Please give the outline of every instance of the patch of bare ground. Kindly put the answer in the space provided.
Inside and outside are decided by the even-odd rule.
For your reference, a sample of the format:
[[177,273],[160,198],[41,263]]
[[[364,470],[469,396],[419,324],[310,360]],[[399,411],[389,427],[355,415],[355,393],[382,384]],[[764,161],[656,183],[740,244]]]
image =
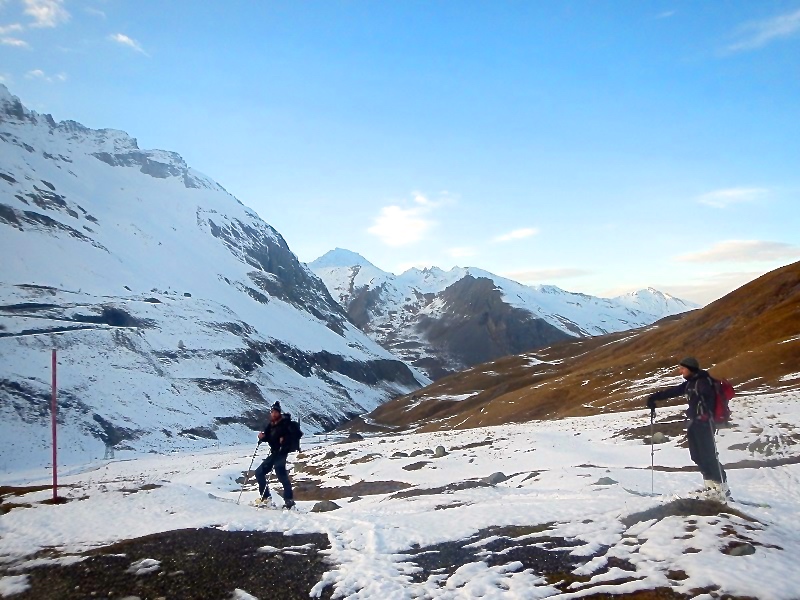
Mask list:
[[[82,561],[67,565],[52,564],[12,570],[1,574],[28,575],[29,589],[14,596],[15,600],[83,600],[94,597],[111,598],[133,597],[146,598],[179,598],[183,600],[200,600],[230,598],[237,588],[259,598],[278,597],[289,600],[306,600],[312,588],[329,568],[321,552],[329,548],[328,537],[322,534],[285,535],[281,533],[232,531],[205,528],[172,531],[125,541],[84,553]],[[146,559],[155,561],[153,571],[138,574],[132,566]],[[326,587],[321,598],[331,598],[332,589]],[[259,550],[271,546],[273,551]]]
[[634,513],[620,520],[628,528],[637,523],[650,520],[659,520],[671,516],[716,516],[721,514],[734,515],[750,522],[758,522],[757,520],[723,503],[709,500],[689,499],[680,499],[654,507],[645,511]]
[[[39,486],[0,486],[0,514],[5,514],[15,509],[22,508],[31,508],[34,503],[30,502],[15,502],[10,499],[23,496],[29,493],[53,489],[51,485],[41,485]],[[74,500],[80,500],[86,498],[69,498],[57,495],[55,498],[52,497],[35,502],[35,504],[62,504]],[[64,487],[73,487],[71,486],[61,486]]]
[[448,494],[458,491],[480,487],[491,487],[488,483],[476,480],[473,480],[450,484],[446,486],[432,488],[419,488],[408,490],[399,491],[391,495],[389,499],[398,499],[430,495]]
[[[667,586],[630,593],[592,593],[592,588],[600,584],[604,588],[640,579],[635,564],[615,556],[604,557],[610,548],[602,547],[590,556],[572,556],[572,548],[581,545],[581,541],[548,535],[554,524],[548,523],[530,527],[494,527],[479,531],[467,539],[420,548],[416,546],[407,551],[403,558],[419,566],[421,571],[414,575],[414,581],[423,582],[432,577],[448,577],[464,565],[481,561],[490,566],[503,565],[519,561],[518,571],[529,569],[545,578],[550,584],[564,593],[582,593],[584,598],[620,598],[640,600],[681,600],[706,594],[727,600],[752,600],[747,598],[720,594],[717,586],[694,589],[684,595]],[[738,526],[748,531],[758,529],[760,525],[756,520],[721,503],[696,500],[681,500],[627,516],[622,522],[628,527],[645,520],[658,520],[671,516],[738,516],[753,525]],[[735,548],[755,543],[730,525],[723,528],[720,552],[730,554]],[[586,575],[576,575],[575,570],[599,557],[607,558],[601,567]],[[593,577],[607,573],[612,569],[618,569],[621,574],[615,579],[597,584],[590,583]],[[666,571],[667,578],[677,586],[687,579],[686,573],[679,570]],[[689,519],[686,531],[697,530],[696,522]],[[687,552],[700,551],[689,548]]]
[[331,487],[327,486],[323,487],[321,480],[299,479],[293,482],[294,499],[301,501],[312,501],[333,500],[358,496],[386,494],[409,488],[410,484],[397,481],[361,481],[351,485]]

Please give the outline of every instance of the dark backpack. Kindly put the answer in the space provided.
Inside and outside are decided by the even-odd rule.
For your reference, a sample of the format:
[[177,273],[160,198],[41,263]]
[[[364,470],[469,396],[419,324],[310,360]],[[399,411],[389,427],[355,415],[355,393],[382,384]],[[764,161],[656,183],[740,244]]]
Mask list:
[[288,449],[288,452],[300,452],[300,440],[303,435],[299,421],[294,421],[289,413],[283,413],[282,418],[287,421],[288,441],[286,445]]
[[729,381],[725,379],[715,379],[709,375],[715,394],[714,406],[708,408],[711,417],[716,424],[727,424],[730,422],[731,414],[729,402],[735,394],[735,390]]

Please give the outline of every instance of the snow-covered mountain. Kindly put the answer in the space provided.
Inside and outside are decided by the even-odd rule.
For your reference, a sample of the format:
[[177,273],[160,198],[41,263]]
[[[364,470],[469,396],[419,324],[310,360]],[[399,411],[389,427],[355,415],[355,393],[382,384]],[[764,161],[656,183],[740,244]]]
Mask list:
[[435,267],[421,270],[413,268],[398,276],[381,270],[356,253],[336,248],[308,265],[325,283],[332,295],[347,311],[352,321],[383,346],[410,363],[424,370],[433,378],[502,356],[530,351],[560,341],[626,330],[650,324],[664,317],[697,308],[695,304],[678,299],[651,288],[610,299],[569,292],[552,285],[527,286],[476,268],[452,268],[448,272]]
[[191,169],[177,153],[139,149],[136,140],[123,132],[109,129],[93,130],[71,121],[57,123],[49,116],[32,112],[0,85],[0,356],[0,455],[5,462],[46,445],[49,435],[50,350],[58,348],[60,421],[63,452],[77,459],[111,447],[155,450],[251,439],[267,407],[277,399],[311,430],[321,429],[428,382],[424,375],[404,364],[353,326],[319,279],[295,257],[280,234],[211,179]]

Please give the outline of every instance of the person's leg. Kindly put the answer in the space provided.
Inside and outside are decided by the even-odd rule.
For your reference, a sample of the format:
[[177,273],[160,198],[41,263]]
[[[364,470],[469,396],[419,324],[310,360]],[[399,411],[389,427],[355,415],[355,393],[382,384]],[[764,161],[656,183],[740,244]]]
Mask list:
[[270,493],[266,481],[267,475],[273,468],[274,458],[272,454],[266,458],[256,470],[255,473],[259,488],[259,498],[263,498],[265,499],[270,497]]
[[725,481],[725,475],[717,456],[716,451],[713,429],[710,422],[706,421],[697,421],[688,428],[693,432],[690,441],[690,452],[693,460],[698,466],[703,475],[704,479],[712,481],[716,483],[721,483]]
[[287,504],[293,504],[293,492],[286,468],[286,455],[280,455],[275,461],[274,466],[277,479],[283,485],[283,495],[284,499]]

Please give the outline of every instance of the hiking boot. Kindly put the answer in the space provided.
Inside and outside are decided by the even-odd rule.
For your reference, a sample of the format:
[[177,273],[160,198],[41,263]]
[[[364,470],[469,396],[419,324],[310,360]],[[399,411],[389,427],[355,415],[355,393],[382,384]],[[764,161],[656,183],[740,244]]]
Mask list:
[[709,498],[716,499],[723,503],[732,499],[732,495],[726,482],[709,481],[710,485],[708,492]]
[[252,505],[259,508],[272,508],[272,501],[271,496],[267,495],[262,498],[258,498],[253,501]]
[[291,499],[288,499],[284,501],[284,508],[287,509],[291,509],[296,505],[295,501]]

